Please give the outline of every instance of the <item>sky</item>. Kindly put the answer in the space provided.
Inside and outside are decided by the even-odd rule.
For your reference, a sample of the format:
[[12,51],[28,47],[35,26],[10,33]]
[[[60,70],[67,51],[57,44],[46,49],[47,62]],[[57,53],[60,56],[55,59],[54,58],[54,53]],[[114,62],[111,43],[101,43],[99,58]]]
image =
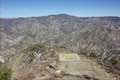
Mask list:
[[67,14],[77,16],[83,16],[81,17],[87,16],[85,17],[92,16],[120,16],[120,0],[0,0],[0,17],[3,18],[9,18],[24,17],[28,17],[43,16],[57,14]]

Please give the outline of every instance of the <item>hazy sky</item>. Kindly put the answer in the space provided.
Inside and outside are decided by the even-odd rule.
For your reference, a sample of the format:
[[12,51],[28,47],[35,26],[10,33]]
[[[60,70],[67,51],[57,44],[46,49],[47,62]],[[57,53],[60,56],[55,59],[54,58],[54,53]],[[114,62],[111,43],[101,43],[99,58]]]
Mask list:
[[13,17],[21,17],[38,16],[42,16],[52,14],[63,14],[63,13],[72,15],[81,16],[120,16],[120,0],[0,0],[0,17],[10,18]]

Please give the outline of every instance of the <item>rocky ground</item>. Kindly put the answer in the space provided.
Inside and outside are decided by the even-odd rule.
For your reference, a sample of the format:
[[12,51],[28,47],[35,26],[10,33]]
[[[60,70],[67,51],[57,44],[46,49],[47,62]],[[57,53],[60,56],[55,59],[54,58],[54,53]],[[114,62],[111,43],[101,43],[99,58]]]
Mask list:
[[79,55],[80,60],[78,61],[70,61],[72,60],[65,61],[61,61],[59,55],[62,54],[77,54],[75,53],[67,52],[63,51],[57,52],[52,49],[50,50],[54,53],[52,54],[47,54],[43,56],[37,56],[34,60],[32,64],[32,66],[28,67],[28,66],[25,68],[23,68],[17,71],[13,74],[13,78],[17,80],[117,80],[113,74],[109,73],[108,74],[104,67],[100,65],[93,60],[91,60],[86,57],[82,55]]

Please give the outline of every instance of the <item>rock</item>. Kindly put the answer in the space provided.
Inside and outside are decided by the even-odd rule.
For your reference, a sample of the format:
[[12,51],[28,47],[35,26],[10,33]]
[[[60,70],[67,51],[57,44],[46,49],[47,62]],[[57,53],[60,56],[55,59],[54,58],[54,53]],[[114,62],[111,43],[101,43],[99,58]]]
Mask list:
[[5,62],[2,56],[0,56],[0,61],[1,63],[5,63]]

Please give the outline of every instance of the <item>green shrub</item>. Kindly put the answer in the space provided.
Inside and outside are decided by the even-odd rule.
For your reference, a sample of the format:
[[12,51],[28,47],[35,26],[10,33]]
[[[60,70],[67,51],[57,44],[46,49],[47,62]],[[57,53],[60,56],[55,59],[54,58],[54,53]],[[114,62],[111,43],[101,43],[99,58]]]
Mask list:
[[40,52],[44,51],[46,47],[44,45],[40,44],[36,44],[29,46],[27,49],[27,51],[31,51],[36,52],[40,51]]
[[79,54],[86,55],[86,52],[79,52],[81,53]]
[[93,51],[91,54],[90,52],[90,57],[96,58],[97,57],[95,53]]
[[0,80],[10,80],[12,72],[11,71],[11,70],[5,67],[3,68],[4,67],[0,67]]
[[113,58],[113,59],[110,60],[110,62],[114,65],[115,65],[119,62],[117,60]]
[[41,44],[33,44],[35,45],[30,45],[28,48],[23,51],[27,57],[27,61],[30,63],[34,60],[35,56],[34,52],[38,53],[39,52],[45,52],[46,48],[47,47]]

